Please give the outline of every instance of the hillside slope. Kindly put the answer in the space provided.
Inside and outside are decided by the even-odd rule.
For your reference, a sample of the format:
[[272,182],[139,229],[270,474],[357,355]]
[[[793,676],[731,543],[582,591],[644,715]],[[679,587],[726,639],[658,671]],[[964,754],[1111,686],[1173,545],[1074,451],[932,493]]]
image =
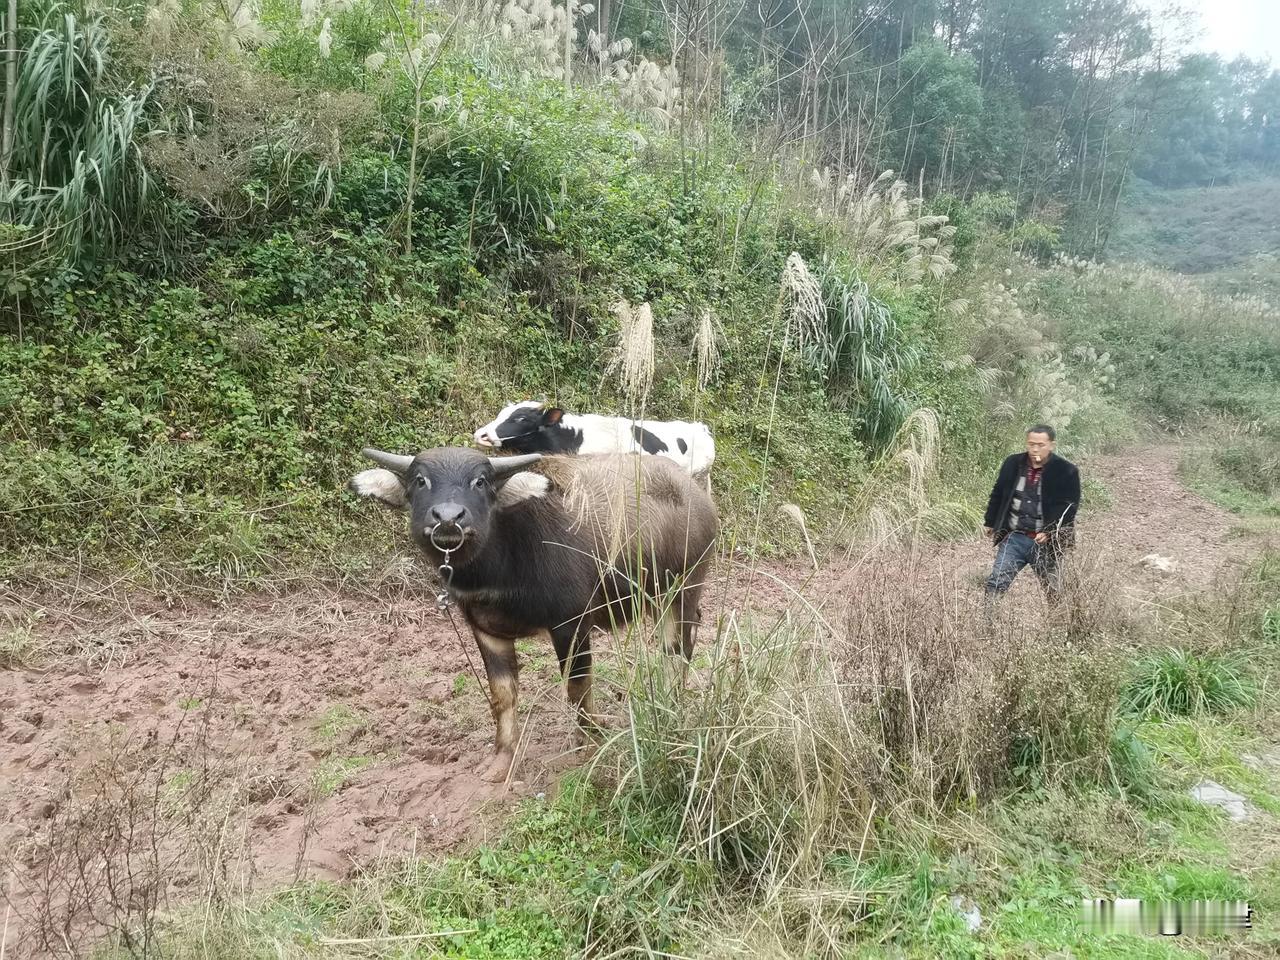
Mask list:
[[1242,268],[1255,258],[1280,253],[1280,176],[1246,181],[1223,186],[1162,189],[1139,180],[1134,183],[1120,207],[1118,221],[1107,244],[1107,259],[1134,260],[1181,272],[1200,274],[1231,268]]

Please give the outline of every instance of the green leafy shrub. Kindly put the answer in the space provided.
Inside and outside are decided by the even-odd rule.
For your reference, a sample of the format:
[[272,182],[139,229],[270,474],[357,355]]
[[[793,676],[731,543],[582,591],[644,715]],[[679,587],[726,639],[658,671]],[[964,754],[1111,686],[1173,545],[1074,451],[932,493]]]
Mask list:
[[[490,84],[469,63],[444,60],[427,93],[447,97],[420,155],[411,254],[404,235],[406,155],[377,138],[395,124],[379,118],[374,136],[341,151],[341,167],[324,168],[301,141],[287,170],[246,163],[235,151],[219,154],[234,175],[202,203],[203,242],[192,245],[184,273],[165,277],[136,250],[114,268],[29,275],[22,323],[0,336],[0,455],[5,465],[0,498],[23,508],[0,513],[0,535],[11,570],[84,551],[91,556],[171,562],[198,574],[247,580],[286,565],[341,562],[340,543],[365,556],[364,513],[345,509],[344,485],[366,444],[409,450],[440,443],[466,443],[473,427],[515,396],[546,396],[577,409],[622,409],[623,400],[603,369],[617,329],[610,308],[620,297],[652,304],[659,333],[653,408],[710,421],[722,453],[727,523],[758,496],[787,498],[820,519],[855,481],[876,405],[825,395],[813,374],[790,356],[775,395],[760,393],[760,377],[775,342],[778,278],[793,244],[812,253],[821,249],[821,235],[799,221],[785,238],[774,232],[782,204],[771,187],[755,194],[759,217],[737,223],[753,194],[734,166],[719,160],[691,190],[666,158],[639,151],[632,122],[604,100],[535,82],[517,89]],[[260,128],[306,117],[276,77],[261,107],[234,98],[214,112],[208,89],[192,105],[201,137],[229,146],[232,131],[261,137]],[[694,314],[705,304],[722,318],[721,361],[709,388],[698,391],[691,353]],[[214,92],[253,75],[251,64],[211,55],[196,66]],[[179,137],[163,177],[192,204],[201,192],[179,172],[199,159]],[[165,111],[187,103],[184,87],[165,87]],[[405,91],[395,85],[378,94],[403,110]],[[901,376],[890,380],[895,398],[913,395]],[[253,228],[227,233],[228,219],[243,215]],[[312,191],[324,169],[333,175],[331,189]],[[740,239],[728,257],[721,240],[733,229]],[[915,305],[894,312],[916,324]],[[912,352],[905,330],[894,342]]]
[[1280,368],[1280,339],[1273,309],[1257,300],[1214,296],[1190,279],[1151,269],[1120,265],[1100,267],[1073,261],[1060,268],[1036,271],[1020,269],[1020,301],[1043,316],[1051,333],[1069,356],[1076,350],[1106,351],[1116,371],[1111,383],[1116,399],[1159,425],[1172,427],[1219,415],[1244,423],[1270,424],[1280,422],[1280,391],[1275,390],[1275,370]]
[[1048,260],[1061,249],[1061,229],[1055,225],[1048,224],[1035,220],[1026,220],[1015,227],[1010,233],[1010,240],[1014,248],[1043,262]]

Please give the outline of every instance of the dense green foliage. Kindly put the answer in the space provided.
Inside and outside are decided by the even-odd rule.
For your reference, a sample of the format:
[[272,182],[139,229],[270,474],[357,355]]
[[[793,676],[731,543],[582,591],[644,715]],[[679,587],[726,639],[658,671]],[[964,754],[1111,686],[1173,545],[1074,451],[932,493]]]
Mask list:
[[[589,87],[567,96],[556,83],[531,76],[511,82],[460,46],[439,52],[430,69],[372,68],[359,59],[373,36],[397,29],[395,15],[368,7],[336,19],[330,57],[316,57],[311,32],[279,14],[275,37],[254,57],[222,47],[199,34],[200,20],[173,22],[163,34],[122,16],[65,22],[93,75],[58,74],[78,109],[102,112],[133,81],[152,84],[141,161],[148,192],[95,198],[105,216],[72,223],[51,207],[11,229],[14,263],[0,348],[4,503],[0,531],[15,566],[39,556],[142,557],[220,576],[246,577],[280,565],[347,563],[337,544],[361,540],[341,490],[363,444],[406,449],[462,441],[503,403],[520,396],[550,396],[571,409],[643,409],[611,376],[620,302],[649,304],[655,317],[653,388],[642,401],[650,415],[706,418],[719,440],[717,478],[727,507],[776,495],[817,513],[835,509],[860,480],[858,465],[885,448],[913,408],[934,405],[970,460],[981,460],[974,419],[973,373],[941,362],[964,348],[954,332],[933,322],[945,300],[949,248],[900,183],[882,199],[884,226],[899,238],[851,243],[847,226],[818,217],[738,160],[742,142],[722,132],[692,184],[681,167],[678,140]],[[802,317],[786,284],[792,254],[830,297],[827,319]],[[706,313],[719,359],[699,387],[696,342]],[[185,224],[177,236],[150,227],[159,220]],[[433,36],[424,20],[405,39]]]
[[1266,64],[1241,57],[1228,63],[1213,55],[1190,55],[1181,60],[1174,70],[1151,73],[1145,79],[1151,101],[1159,105],[1159,122],[1135,170],[1140,176],[1168,188],[1243,180],[1259,172],[1275,172],[1280,163],[1280,137],[1273,120],[1280,112],[1280,71],[1270,70]]
[[1247,669],[1238,657],[1209,654],[1200,655],[1186,650],[1172,649],[1147,656],[1134,666],[1134,675],[1125,691],[1126,707],[1137,714],[1165,716],[1192,716],[1203,713],[1223,713],[1252,703],[1256,695],[1251,685]]
[[[361,562],[343,549],[360,528],[341,491],[362,444],[401,448],[460,441],[510,398],[542,395],[573,407],[705,418],[719,439],[717,482],[731,527],[762,499],[794,502],[820,519],[844,509],[914,409],[937,410],[949,475],[960,490],[977,485],[990,457],[1027,417],[1077,423],[1076,437],[1104,438],[1120,420],[1106,395],[1172,423],[1208,413],[1274,423],[1275,340],[1263,319],[1228,339],[1199,334],[1184,308],[1173,325],[1158,314],[1181,293],[1079,280],[1069,271],[1031,268],[1033,324],[1015,320],[1021,306],[991,284],[1011,249],[1043,261],[1075,230],[1070,217],[1040,221],[1060,183],[1032,203],[1021,186],[959,198],[1008,167],[1010,143],[1038,150],[1030,119],[1060,82],[1001,45],[1028,25],[983,13],[928,41],[932,13],[891,11],[859,57],[903,54],[895,107],[952,117],[941,139],[913,113],[890,121],[909,138],[862,154],[859,164],[887,163],[892,152],[955,193],[926,202],[903,181],[841,179],[825,168],[795,181],[746,108],[776,82],[740,74],[746,39],[730,35],[727,83],[743,97],[723,115],[706,115],[707,101],[673,102],[669,78],[632,53],[632,80],[600,79],[579,63],[579,84],[567,94],[558,78],[555,18],[525,24],[535,46],[494,50],[486,21],[447,21],[446,12],[360,4],[319,17],[278,2],[257,21],[229,21],[214,8],[99,11],[54,3],[24,11],[17,122],[49,131],[44,154],[15,151],[0,202],[9,264],[0,354],[1,536],[15,567],[37,556],[130,556],[236,578],[289,564]],[[626,395],[615,376],[621,305],[648,304],[654,318],[653,385],[643,399]],[[1099,23],[1067,20],[1050,44],[1062,59]],[[789,38],[777,56],[799,58],[793,13],[777,12],[764,33]],[[1073,358],[1108,351],[1115,377]],[[1141,33],[1142,19],[1120,3],[1117,25]],[[860,62],[850,53],[824,90]],[[844,116],[839,129],[856,130],[867,118]],[[662,40],[636,36],[656,56]]]
[[[747,85],[775,61],[782,66],[759,99],[780,99],[806,134],[824,139],[824,153],[840,166],[890,167],[951,193],[1003,188],[1016,198],[1020,211],[1060,217],[1073,251],[1100,253],[1111,227],[1115,203],[1135,174],[1169,187],[1247,179],[1280,164],[1280,144],[1273,119],[1280,108],[1280,74],[1264,63],[1181,52],[1170,44],[1172,15],[1133,0],[912,0],[798,3],[792,0],[732,19],[727,42],[731,63]],[[728,2],[700,6],[709,12],[738,10]]]
[[1130,407],[1167,426],[1192,423],[1218,414],[1251,424],[1274,437],[1280,418],[1280,329],[1274,309],[1256,298],[1230,299],[1212,297],[1197,284],[1156,270],[1107,267],[1028,272],[1022,298],[1043,313],[1069,355],[1090,347],[1107,350],[1116,370],[1113,382],[1114,391]]

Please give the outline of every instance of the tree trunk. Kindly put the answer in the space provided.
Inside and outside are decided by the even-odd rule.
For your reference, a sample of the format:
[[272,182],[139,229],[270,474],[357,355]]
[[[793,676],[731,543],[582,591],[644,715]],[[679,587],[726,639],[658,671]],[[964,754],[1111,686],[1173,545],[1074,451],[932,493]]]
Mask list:
[[607,52],[611,30],[612,0],[599,0],[598,19],[597,31],[599,35],[602,55],[607,55]]
[[412,137],[409,168],[407,178],[405,216],[405,253],[412,254],[413,240],[412,236],[417,174],[417,163],[420,144],[423,79],[420,73],[415,78],[415,92]]
[[15,109],[17,89],[17,0],[8,0],[8,4],[4,42],[6,53],[5,78],[5,90],[3,108],[3,125],[0,137],[0,183],[7,183],[9,178],[9,169],[14,139]]
[[564,84],[566,96],[570,94],[572,89],[572,47],[574,27],[573,21],[574,5],[574,0],[566,0],[566,24],[564,50]]

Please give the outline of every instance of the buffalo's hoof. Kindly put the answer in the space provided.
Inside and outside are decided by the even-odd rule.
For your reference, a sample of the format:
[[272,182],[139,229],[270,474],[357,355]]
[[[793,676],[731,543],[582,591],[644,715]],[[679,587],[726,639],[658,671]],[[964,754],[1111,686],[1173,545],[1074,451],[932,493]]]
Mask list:
[[683,678],[683,688],[690,691],[704,691],[712,688],[713,682],[709,672],[705,674],[690,667]]
[[496,754],[479,769],[479,776],[483,781],[491,783],[500,783],[505,781],[510,774],[514,758],[512,753],[502,752]]
[[573,742],[575,746],[582,747],[593,745],[599,742],[602,736],[609,728],[603,717],[590,720],[580,719],[573,733]]

